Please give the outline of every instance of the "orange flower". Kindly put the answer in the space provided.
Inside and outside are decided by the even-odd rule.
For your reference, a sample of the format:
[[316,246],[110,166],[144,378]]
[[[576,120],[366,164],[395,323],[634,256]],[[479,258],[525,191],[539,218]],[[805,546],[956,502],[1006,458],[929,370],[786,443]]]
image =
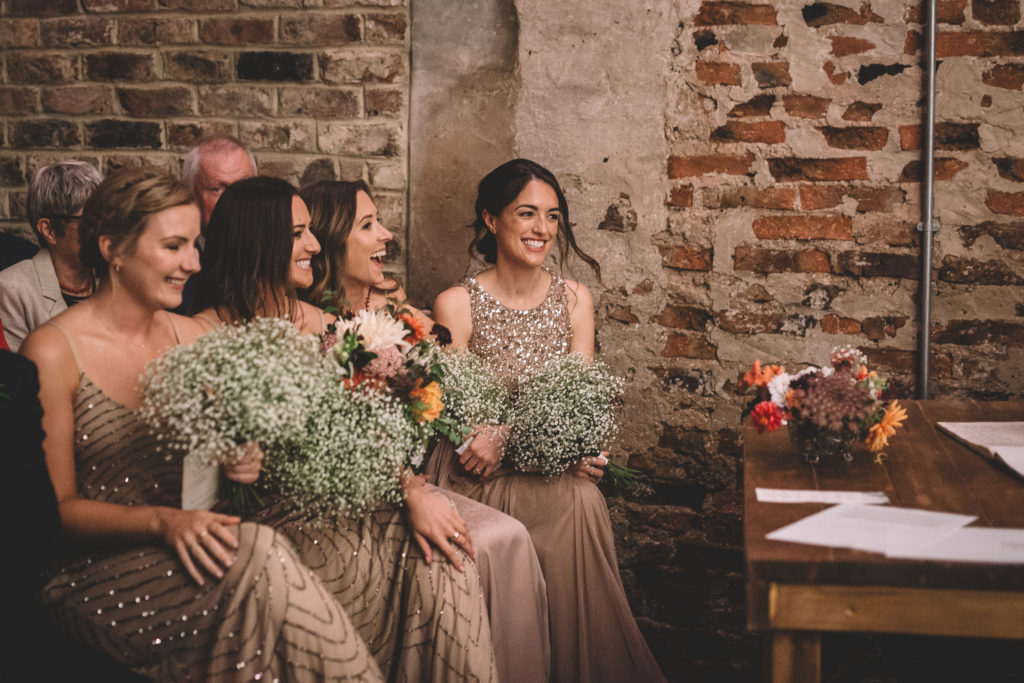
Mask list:
[[889,404],[880,422],[870,427],[866,443],[871,451],[879,451],[887,446],[889,439],[902,424],[907,416],[906,410],[898,405],[898,401],[894,400]]
[[760,434],[766,431],[774,431],[780,427],[785,416],[775,403],[768,401],[763,401],[755,406],[751,414],[753,422]]
[[762,369],[760,360],[755,360],[752,369],[743,375],[743,381],[746,386],[753,387],[765,387],[772,378],[784,372],[784,367],[775,365],[769,365]]
[[400,313],[397,318],[404,323],[412,331],[408,334],[404,340],[414,345],[426,337],[426,331],[423,322],[409,313]]
[[435,380],[424,386],[417,385],[410,393],[410,397],[414,399],[413,415],[416,421],[421,423],[434,421],[439,417],[444,407],[441,397],[442,393],[440,387]]
[[877,372],[868,370],[866,365],[861,365],[855,375],[855,380],[859,382],[860,381],[866,378],[872,378],[877,376]]
[[801,408],[804,395],[804,391],[801,389],[791,389],[785,394],[785,405],[791,409],[797,409]]

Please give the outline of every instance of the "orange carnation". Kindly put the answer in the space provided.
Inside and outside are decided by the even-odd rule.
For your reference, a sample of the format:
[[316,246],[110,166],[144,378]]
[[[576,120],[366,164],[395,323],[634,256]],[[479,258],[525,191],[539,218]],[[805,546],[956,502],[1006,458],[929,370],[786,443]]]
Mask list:
[[439,385],[435,380],[424,386],[417,385],[410,393],[410,397],[414,399],[413,412],[415,420],[421,423],[434,421],[439,417],[444,407],[442,400],[442,393]]
[[426,331],[423,322],[410,313],[400,313],[397,318],[404,323],[412,331],[408,334],[404,340],[414,345],[426,337]]
[[898,405],[898,401],[894,400],[889,404],[881,420],[870,428],[866,441],[869,450],[877,452],[886,447],[890,438],[901,425],[907,416],[906,410]]

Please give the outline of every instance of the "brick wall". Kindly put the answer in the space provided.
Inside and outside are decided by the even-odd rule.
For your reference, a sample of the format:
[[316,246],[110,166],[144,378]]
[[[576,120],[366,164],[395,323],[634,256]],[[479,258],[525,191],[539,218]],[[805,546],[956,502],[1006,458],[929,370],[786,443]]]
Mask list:
[[[375,191],[384,219],[403,245],[406,240],[408,57],[408,2],[401,0],[6,0],[0,6],[0,43],[3,61],[0,85],[0,229],[29,232],[24,220],[26,182],[38,166],[70,157],[94,162],[104,173],[126,165],[151,165],[178,174],[182,153],[202,135],[223,131],[239,137],[255,154],[261,172],[299,184],[324,178],[367,179]],[[395,267],[404,272],[404,256]]]

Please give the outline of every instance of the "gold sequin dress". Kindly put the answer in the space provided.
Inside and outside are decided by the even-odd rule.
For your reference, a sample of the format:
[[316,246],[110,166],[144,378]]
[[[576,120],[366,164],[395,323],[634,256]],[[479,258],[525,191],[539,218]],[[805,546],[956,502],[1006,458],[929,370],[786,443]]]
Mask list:
[[[428,471],[442,486],[496,508],[520,520],[531,533],[547,585],[551,646],[551,677],[559,683],[641,681],[665,681],[632,616],[618,570],[611,523],[604,497],[594,483],[567,473],[555,478],[517,472],[505,464],[484,481],[466,474],[455,457],[429,462]],[[470,294],[472,333],[467,347],[487,361],[495,375],[512,387],[544,366],[549,361],[569,353],[571,328],[565,281],[553,272],[547,296],[537,308],[525,310],[509,309],[490,296],[473,276],[460,283]]]
[[[101,550],[82,550],[66,560],[44,588],[42,600],[50,607],[59,626],[72,637],[159,681],[382,681],[380,670],[340,605],[296,555],[289,543],[270,527],[246,522],[235,529],[239,543],[236,560],[222,579],[208,579],[201,588],[189,577],[176,553],[161,543],[142,543]],[[135,412],[108,397],[83,374],[74,401],[75,462],[80,497],[124,505],[156,505],[180,507],[182,457],[159,453],[157,442]]]

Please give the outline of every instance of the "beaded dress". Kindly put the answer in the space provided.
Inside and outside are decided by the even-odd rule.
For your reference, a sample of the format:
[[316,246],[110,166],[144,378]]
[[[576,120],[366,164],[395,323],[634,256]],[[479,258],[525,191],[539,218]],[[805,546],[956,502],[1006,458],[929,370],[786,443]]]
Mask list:
[[[343,610],[279,534],[263,524],[243,523],[234,530],[239,542],[235,561],[220,580],[209,578],[199,587],[183,567],[176,553],[165,545],[150,542],[104,549],[81,549],[63,560],[41,595],[59,625],[68,635],[155,680],[382,681],[380,670]],[[160,452],[156,439],[134,411],[106,396],[82,371],[73,404],[76,475],[79,497],[124,505],[154,505],[180,507],[182,456]]]
[[[434,459],[427,468],[439,485],[496,508],[520,520],[530,531],[546,581],[550,619],[552,681],[565,682],[665,681],[632,616],[618,570],[611,523],[604,497],[594,483],[568,473],[554,478],[515,471],[506,463],[484,480],[467,475],[455,457]],[[469,292],[473,330],[467,347],[487,361],[494,375],[512,388],[551,360],[568,354],[572,335],[565,281],[553,272],[547,295],[538,307],[526,310],[509,309],[498,302],[471,276],[459,284]]]

